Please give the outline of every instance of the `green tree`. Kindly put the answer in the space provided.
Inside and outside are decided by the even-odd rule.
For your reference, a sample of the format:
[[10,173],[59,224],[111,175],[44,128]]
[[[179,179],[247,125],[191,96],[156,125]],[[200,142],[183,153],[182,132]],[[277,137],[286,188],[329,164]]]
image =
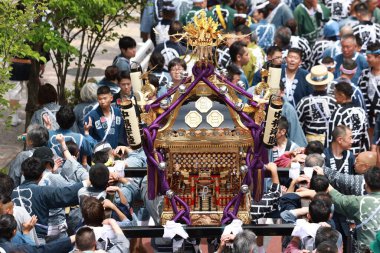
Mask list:
[[36,24],[33,21],[43,17],[45,5],[41,4],[36,6],[35,1],[28,1],[26,0],[22,6],[16,1],[0,1],[0,80],[0,110],[3,111],[9,107],[9,101],[4,96],[13,86],[9,80],[10,78],[12,67],[11,63],[14,57],[24,58],[27,57],[39,61],[45,61],[45,58],[40,56],[39,52],[33,49],[33,46],[29,43],[34,34],[36,28]]
[[120,35],[115,32],[115,28],[125,25],[132,19],[131,12],[135,10],[138,5],[138,1],[134,0],[121,1],[115,0],[83,0],[79,1],[73,0],[50,0],[48,5],[50,12],[47,20],[51,22],[54,30],[72,46],[75,39],[80,39],[80,44],[72,51],[73,47],[61,48],[45,43],[45,47],[51,49],[53,65],[58,78],[58,86],[59,103],[66,103],[65,90],[67,73],[71,63],[75,63],[77,67],[74,86],[74,102],[78,102],[80,95],[80,89],[87,80],[90,68],[94,66],[93,60],[101,44],[106,41],[115,40]]

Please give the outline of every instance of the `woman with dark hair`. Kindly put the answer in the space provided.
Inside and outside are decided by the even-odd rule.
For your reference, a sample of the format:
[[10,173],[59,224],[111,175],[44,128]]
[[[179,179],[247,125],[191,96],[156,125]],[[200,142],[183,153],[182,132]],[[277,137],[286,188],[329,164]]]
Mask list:
[[56,113],[60,107],[57,103],[57,92],[53,85],[47,83],[39,87],[37,99],[38,100],[38,104],[41,109],[35,111],[31,119],[30,125],[32,124],[36,124],[44,126],[47,126],[45,122],[50,122],[51,126],[51,130],[55,130],[59,128],[59,126],[56,121]]

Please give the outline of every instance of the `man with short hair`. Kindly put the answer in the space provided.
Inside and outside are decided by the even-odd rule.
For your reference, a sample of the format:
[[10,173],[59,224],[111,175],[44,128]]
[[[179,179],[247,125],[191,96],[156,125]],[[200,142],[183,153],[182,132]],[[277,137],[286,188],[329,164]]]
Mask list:
[[[280,48],[277,46],[272,46],[268,48],[266,52],[267,56],[267,64],[266,62],[263,66],[265,69],[268,63],[278,66],[282,64],[282,60],[283,61],[281,48]],[[262,81],[261,74],[261,68],[258,68],[255,73],[252,81],[251,86],[255,86]]]
[[341,173],[345,173],[353,175],[354,173],[354,168],[355,158],[353,154],[350,150],[352,146],[352,132],[349,128],[344,125],[337,125],[332,132],[332,141],[328,148],[324,149],[325,160],[325,164],[327,167],[337,171]]
[[337,109],[337,105],[335,99],[327,95],[327,86],[333,79],[333,74],[329,72],[324,65],[317,65],[312,68],[310,73],[306,76],[307,82],[313,86],[314,90],[312,94],[301,99],[296,108],[297,108],[298,117],[305,134],[308,141],[318,140],[322,143],[324,143],[326,133],[331,114]]
[[300,68],[302,60],[302,51],[297,48],[290,48],[286,57],[286,66],[283,65],[282,68],[281,80],[285,87],[285,95],[288,101],[296,108],[296,106],[302,98],[311,94],[312,92],[312,88],[306,80],[306,75],[309,73],[304,69]]
[[121,52],[120,55],[116,56],[114,60],[112,65],[116,66],[117,67],[119,71],[125,71],[129,72],[131,71],[130,66],[131,65],[130,60],[131,58],[135,57],[136,53],[136,42],[132,37],[127,36],[123,37],[119,40],[119,47]]
[[368,133],[368,122],[365,111],[359,107],[355,107],[352,103],[352,98],[353,90],[351,84],[344,82],[340,82],[335,85],[335,90],[334,92],[336,101],[341,107],[336,110],[332,115],[330,119],[328,131],[326,144],[327,146],[331,143],[332,139],[332,134],[334,127],[340,125],[344,125],[350,128],[352,132],[352,137],[353,141],[351,149],[355,156],[362,151],[366,151],[370,149],[370,145]]
[[74,132],[70,130],[75,123],[76,120],[73,108],[67,105],[65,105],[60,107],[60,108],[56,114],[56,119],[60,129],[54,130],[49,130],[49,139],[48,146],[54,150],[58,156],[63,157],[61,150],[60,143],[56,140],[56,136],[61,133],[64,137],[66,142],[68,141],[72,141],[77,144],[79,149],[82,156],[91,156],[93,147],[97,142],[90,136],[89,131],[90,125],[85,123],[84,128],[84,135]]
[[341,74],[340,67],[342,64],[344,59],[350,59],[354,60],[357,64],[357,68],[356,73],[352,79],[353,84],[357,83],[359,77],[363,69],[368,68],[368,64],[364,56],[357,52],[357,47],[358,47],[357,43],[356,38],[353,34],[346,34],[341,37],[342,53],[335,56],[334,59],[336,62],[336,69],[334,74],[334,78],[338,78]]
[[268,150],[269,162],[273,162],[276,160],[286,152],[292,151],[299,147],[298,145],[291,140],[287,138],[288,133],[289,123],[287,119],[285,117],[281,116],[278,122],[278,127],[276,135],[276,144],[273,148]]
[[247,90],[249,86],[247,78],[243,70],[243,66],[244,66],[249,63],[250,58],[249,49],[248,51],[247,44],[242,41],[236,41],[231,45],[229,49],[229,53],[231,57],[232,64],[234,64],[239,68],[241,72],[240,79],[245,85],[244,89]]
[[85,119],[86,124],[93,126],[89,129],[89,133],[95,140],[100,141],[106,141],[114,148],[120,145],[126,146],[126,133],[123,118],[119,109],[111,105],[113,98],[109,86],[103,86],[98,88],[97,93],[99,106],[94,110],[93,109]]
[[289,27],[281,27],[279,28],[278,28],[275,34],[274,40],[276,45],[281,48],[283,57],[284,58],[286,57],[290,48],[296,48],[301,50],[302,52],[302,58],[301,67],[306,68],[304,69],[309,69],[310,61],[309,63],[312,52],[308,41],[304,38],[296,35],[297,34],[292,34],[292,32]]
[[307,214],[307,220],[303,219],[297,219],[292,234],[292,239],[283,253],[288,253],[295,252],[294,250],[299,248],[303,249],[307,249],[314,246],[314,243],[317,231],[323,222],[325,223],[331,219],[331,207],[327,202],[320,199],[313,199],[309,205],[309,211]]
[[43,126],[35,124],[28,126],[25,143],[26,143],[26,150],[18,153],[15,159],[10,162],[8,174],[14,181],[14,186],[16,187],[21,184],[22,176],[21,169],[21,165],[23,161],[29,157],[31,157],[36,147],[47,146],[49,139],[49,133],[47,129]]

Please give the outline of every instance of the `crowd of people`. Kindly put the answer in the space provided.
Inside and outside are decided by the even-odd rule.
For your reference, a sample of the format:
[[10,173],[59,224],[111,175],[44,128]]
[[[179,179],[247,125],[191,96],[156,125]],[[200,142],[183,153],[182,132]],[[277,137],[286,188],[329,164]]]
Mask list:
[[[275,146],[268,150],[269,163],[264,166],[272,176],[265,181],[265,190],[262,199],[251,203],[251,218],[253,223],[259,224],[279,220],[283,223],[295,224],[293,233],[282,240],[282,252],[380,252],[380,113],[380,11],[377,0],[251,0],[194,0],[190,2],[177,0],[148,0],[141,17],[141,35],[144,41],[151,39],[155,47],[149,59],[148,79],[154,90],[147,99],[152,100],[165,94],[171,87],[179,85],[191,71],[192,63],[185,59],[192,51],[182,39],[183,26],[192,22],[204,12],[216,22],[223,33],[237,35],[212,50],[216,57],[214,63],[231,82],[257,96],[255,87],[266,78],[261,70],[273,65],[281,68],[280,93],[283,103],[282,116],[279,120]],[[137,42],[127,35],[119,40],[120,53],[106,69],[103,80],[85,83],[80,92],[81,102],[73,108],[67,105],[58,105],[56,88],[48,83],[40,86],[38,93],[39,110],[34,113],[26,134],[26,148],[10,163],[8,175],[0,174],[0,252],[145,252],[140,239],[127,239],[120,228],[147,224],[151,218],[156,225],[160,224],[163,196],[150,201],[147,196],[147,178],[126,178],[123,171],[129,167],[147,167],[146,156],[141,145],[130,147],[120,107],[126,100],[134,105],[137,117],[141,113],[131,81],[131,60],[136,54]],[[233,245],[235,252],[265,252],[263,235],[256,237],[250,230],[238,234],[222,236],[214,250],[222,253],[227,245]],[[171,239],[152,239],[152,247],[160,253],[160,245],[171,244]],[[289,177],[279,177],[277,167],[289,168]],[[19,94],[17,88],[9,93],[14,105],[18,103]],[[12,119],[12,123],[18,124],[17,117]]]

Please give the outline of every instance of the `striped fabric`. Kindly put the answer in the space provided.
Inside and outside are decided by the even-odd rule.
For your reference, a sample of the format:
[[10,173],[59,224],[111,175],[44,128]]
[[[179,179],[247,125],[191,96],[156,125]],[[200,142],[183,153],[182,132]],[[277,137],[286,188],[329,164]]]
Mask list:
[[[364,69],[358,80],[358,85],[363,95],[367,110],[367,114],[369,115],[369,122],[371,126],[374,125],[376,114],[380,112],[380,77],[378,78],[377,78],[370,73],[370,69],[368,68]],[[374,83],[378,83],[375,87]],[[371,88],[369,90],[369,87],[373,87]]]
[[339,21],[348,17],[350,9],[350,6],[352,1],[350,0],[324,0],[324,3],[326,7],[330,10],[331,14],[331,19],[338,21]]
[[306,134],[325,134],[327,130],[329,120],[332,114],[338,107],[335,99],[330,96],[329,97],[326,92],[324,94],[318,95],[312,95],[305,97],[301,99],[297,106],[297,112],[301,126]]
[[362,46],[361,50],[365,52],[369,43],[378,41],[380,38],[380,25],[376,23],[368,22],[364,22],[366,23],[360,23],[354,26],[353,27],[353,33],[356,37],[357,34],[360,38],[362,42]]
[[321,60],[326,49],[331,48],[333,48],[335,44],[334,41],[324,40],[318,40],[314,45],[311,51],[312,51],[310,58],[310,62],[311,66],[309,67],[312,67],[316,65],[319,65],[319,60]]

